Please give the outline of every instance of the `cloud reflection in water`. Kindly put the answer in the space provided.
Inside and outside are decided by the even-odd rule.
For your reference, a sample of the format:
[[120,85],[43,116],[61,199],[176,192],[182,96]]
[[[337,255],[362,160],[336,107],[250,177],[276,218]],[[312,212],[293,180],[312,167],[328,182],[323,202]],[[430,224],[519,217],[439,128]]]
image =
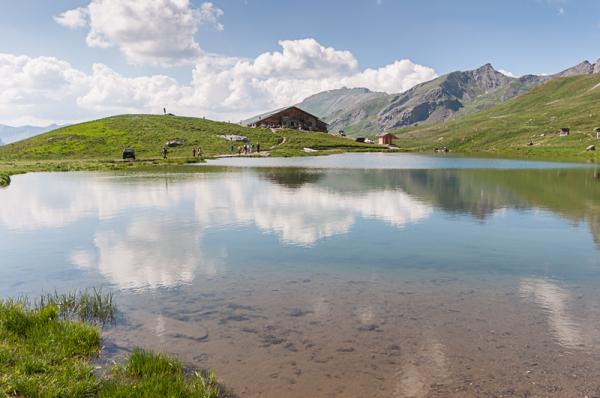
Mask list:
[[3,205],[0,209],[0,223],[13,230],[29,231],[47,228],[64,229],[79,221],[87,219],[100,221],[93,231],[90,247],[74,249],[68,254],[71,263],[82,269],[96,269],[121,289],[168,287],[191,282],[198,273],[211,276],[217,274],[224,263],[225,252],[218,259],[202,253],[202,237],[207,231],[235,226],[254,226],[266,233],[275,234],[285,244],[310,246],[327,237],[348,233],[358,218],[377,219],[398,227],[425,219],[431,214],[432,208],[402,191],[390,189],[374,189],[356,193],[338,192],[316,184],[306,184],[293,189],[261,178],[252,173],[219,173],[219,174],[156,178],[120,177],[116,178],[77,174],[53,176],[51,184],[46,183],[44,174],[21,175],[3,195]]

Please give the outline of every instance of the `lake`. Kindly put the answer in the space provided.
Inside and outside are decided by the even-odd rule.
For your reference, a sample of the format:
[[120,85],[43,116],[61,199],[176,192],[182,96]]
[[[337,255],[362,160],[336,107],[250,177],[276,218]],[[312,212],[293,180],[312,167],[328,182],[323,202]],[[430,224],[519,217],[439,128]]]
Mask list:
[[190,166],[190,172],[156,173],[37,173],[14,176],[11,186],[0,190],[0,297],[6,297],[95,287],[114,292],[120,315],[116,325],[103,330],[105,354],[115,358],[138,346],[179,355],[190,366],[215,369],[221,381],[242,397],[385,397],[544,396],[567,397],[600,396],[600,178],[598,170],[590,165],[409,155],[347,154],[312,158],[219,159],[206,166]]

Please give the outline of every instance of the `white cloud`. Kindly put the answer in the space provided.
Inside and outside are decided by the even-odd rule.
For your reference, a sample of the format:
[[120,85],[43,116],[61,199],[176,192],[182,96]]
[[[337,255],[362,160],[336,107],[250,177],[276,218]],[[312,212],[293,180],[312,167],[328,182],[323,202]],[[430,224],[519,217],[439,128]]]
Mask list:
[[200,20],[207,23],[214,25],[216,29],[220,31],[224,30],[224,25],[217,20],[224,15],[223,10],[217,7],[211,2],[206,2],[201,5],[200,10]]
[[511,72],[506,70],[500,69],[498,71],[506,76],[510,77],[517,78],[518,76]]
[[74,98],[86,91],[86,87],[89,77],[84,73],[75,69],[67,62],[51,57],[31,57],[0,53],[0,120],[35,124],[47,124],[54,121],[61,121],[78,114]]
[[88,9],[85,7],[80,7],[70,10],[66,11],[57,16],[54,17],[54,20],[59,24],[66,27],[73,29],[78,28],[82,28],[88,25]]
[[160,109],[166,104],[172,104],[181,101],[186,91],[185,87],[181,86],[173,79],[164,75],[158,75],[130,78],[126,78],[103,64],[94,64],[92,74],[89,78],[85,93],[77,98],[77,105],[85,109],[100,112],[118,113],[148,111]]
[[194,94],[190,99],[204,106],[211,106],[214,112],[226,112],[233,109],[238,109],[247,115],[261,111],[296,103],[317,92],[343,87],[366,87],[372,90],[396,93],[404,91],[419,83],[432,79],[437,76],[433,69],[415,64],[409,60],[401,60],[377,69],[359,70],[357,61],[349,51],[342,51],[325,47],[313,39],[280,41],[282,51],[262,54],[253,60],[204,56],[199,59],[194,69],[192,87]]
[[294,104],[317,92],[344,87],[365,87],[371,90],[398,93],[437,76],[433,69],[405,60],[396,61],[380,68],[360,70],[352,53],[323,46],[314,39],[280,41],[281,51],[264,53],[253,59],[244,59],[205,54],[199,57],[193,69],[190,84],[181,84],[167,75],[127,77],[103,64],[93,64],[91,73],[85,73],[74,68],[67,62],[50,57],[32,57],[0,54],[0,121],[23,119],[57,121],[88,119],[117,113],[160,112],[165,105],[173,113],[235,121],[271,109]]
[[223,30],[224,26],[219,20],[223,15],[223,11],[212,3],[206,2],[197,8],[187,0],[149,0],[132,2],[127,0],[92,0],[88,6],[67,11],[54,18],[59,24],[71,28],[89,26],[86,42],[88,46],[102,48],[117,46],[131,64],[143,64],[167,66],[191,63],[203,52],[194,38],[200,24],[211,24],[218,30]]

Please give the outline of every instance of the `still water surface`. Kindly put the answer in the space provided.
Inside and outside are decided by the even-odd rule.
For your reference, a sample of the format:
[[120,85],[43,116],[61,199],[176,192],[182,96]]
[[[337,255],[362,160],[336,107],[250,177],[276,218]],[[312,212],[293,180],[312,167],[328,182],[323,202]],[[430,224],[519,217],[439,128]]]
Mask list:
[[[94,287],[114,290],[122,317],[116,326],[103,331],[108,354],[117,356],[137,345],[179,355],[192,366],[215,369],[220,377],[238,396],[342,397],[511,396],[592,396],[600,394],[600,184],[596,169],[568,164],[365,154],[299,159],[221,160],[188,173],[133,174],[83,173],[40,173],[15,176],[10,187],[0,190],[0,297]],[[222,167],[244,164],[261,167]]]

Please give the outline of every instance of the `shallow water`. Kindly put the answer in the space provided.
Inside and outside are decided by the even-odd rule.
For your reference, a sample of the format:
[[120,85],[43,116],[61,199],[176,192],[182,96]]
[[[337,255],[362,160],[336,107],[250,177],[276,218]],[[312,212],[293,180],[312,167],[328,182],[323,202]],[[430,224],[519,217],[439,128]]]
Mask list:
[[[244,168],[194,167],[194,173],[160,174],[44,173],[15,176],[11,186],[0,191],[0,297],[91,287],[114,290],[123,319],[104,332],[108,354],[117,356],[133,347],[142,346],[180,355],[189,365],[216,370],[221,380],[241,396],[343,397],[508,396],[592,396],[600,394],[600,299],[597,287],[600,280],[600,181],[594,168],[558,164],[391,155],[365,154],[299,159],[276,159],[277,167]],[[377,169],[383,160],[396,168]],[[241,160],[219,160],[228,166]]]

